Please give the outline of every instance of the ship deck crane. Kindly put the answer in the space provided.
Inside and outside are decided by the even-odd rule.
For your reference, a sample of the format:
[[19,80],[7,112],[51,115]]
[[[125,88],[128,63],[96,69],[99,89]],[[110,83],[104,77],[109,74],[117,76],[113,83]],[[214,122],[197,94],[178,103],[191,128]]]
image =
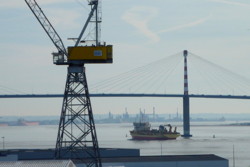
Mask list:
[[[89,0],[89,3],[91,10],[87,19],[74,46],[71,46],[66,49],[60,37],[44,13],[35,0],[25,0],[25,1],[59,52],[52,53],[54,65],[67,65],[68,69],[61,114],[58,131],[55,153],[55,158],[62,159],[69,156],[73,159],[81,159],[86,163],[88,167],[93,166],[100,167],[102,166],[101,161],[93,114],[89,93],[84,65],[87,63],[112,63],[113,59],[112,50],[112,45],[101,44],[99,41],[99,34],[98,32],[100,20],[98,8],[99,0]],[[81,40],[90,22],[95,22],[95,43],[88,46],[79,46]]]

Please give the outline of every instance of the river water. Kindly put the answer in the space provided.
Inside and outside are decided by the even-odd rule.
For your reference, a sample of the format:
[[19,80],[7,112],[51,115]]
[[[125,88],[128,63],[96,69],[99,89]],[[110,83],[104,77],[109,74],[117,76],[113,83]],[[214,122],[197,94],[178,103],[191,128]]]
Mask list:
[[[129,134],[129,130],[133,129],[132,124],[130,123],[123,123],[121,124],[96,124],[97,134],[99,145],[101,147],[112,148],[133,148],[140,149],[141,155],[175,155],[208,154],[214,154],[229,159],[229,166],[233,167],[233,159],[235,163],[235,167],[250,167],[250,126],[224,126],[212,123],[199,123],[191,124],[191,133],[193,137],[189,139],[185,139],[181,137],[177,138],[177,140],[157,141],[136,141],[132,140]],[[5,149],[36,148],[54,148],[57,134],[58,126],[52,125],[44,125],[42,126],[18,126],[0,127],[0,137],[3,137],[0,143],[0,148],[3,147],[3,139]],[[182,126],[177,124],[179,133],[182,133]],[[151,126],[156,127],[161,123],[155,123]]]

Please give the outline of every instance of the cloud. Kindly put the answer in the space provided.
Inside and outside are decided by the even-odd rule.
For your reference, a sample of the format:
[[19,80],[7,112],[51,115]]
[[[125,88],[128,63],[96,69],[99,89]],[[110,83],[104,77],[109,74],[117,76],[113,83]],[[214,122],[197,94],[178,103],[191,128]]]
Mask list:
[[135,27],[138,31],[148,38],[153,42],[159,42],[160,40],[159,36],[151,30],[150,30],[149,26],[149,22],[155,17],[158,15],[158,11],[156,8],[150,7],[142,7],[136,6],[138,7],[134,7],[125,12],[121,19],[125,20],[128,23]]
[[[47,11],[44,11],[45,14],[52,23],[53,26],[58,26],[62,27],[67,30],[68,29],[78,28],[78,27],[83,24],[79,24],[79,18],[83,17],[82,16],[78,11],[70,9],[71,8],[62,8],[56,7],[56,5],[55,4],[52,8],[48,8],[44,7],[44,9]],[[23,8],[28,12],[30,12],[24,0],[13,0],[9,1],[4,1],[0,3],[0,8]],[[68,0],[37,0],[38,5],[43,9],[43,6],[49,4],[53,4],[57,3],[60,4],[68,2],[67,3],[71,2]],[[31,15],[32,15],[32,13],[28,14]],[[7,16],[5,19],[8,18]]]
[[[0,8],[21,8],[25,6],[26,4],[24,0],[5,0],[7,1],[2,1],[0,4]],[[67,0],[40,0],[36,2],[40,5],[41,4],[48,4],[61,3],[70,2]]]
[[[77,28],[82,25],[80,24],[79,23],[79,18],[81,18],[81,15],[76,11],[62,9],[56,8],[58,9],[53,8],[53,10],[49,9],[47,13],[48,13],[49,19],[53,25],[54,26],[59,27],[59,26],[63,28],[64,29],[68,30],[72,30],[73,28]],[[46,12],[45,14],[47,15]]]
[[24,1],[18,0],[12,0],[8,1],[2,1],[0,4],[0,8],[7,8],[5,7],[9,8],[12,8],[23,7],[25,3]]
[[37,1],[37,3],[42,4],[48,4],[61,3],[61,4],[66,2],[71,3],[72,3],[72,1],[66,0],[41,0]]
[[234,1],[222,0],[210,0],[212,1],[226,4],[234,5],[246,7],[250,7],[250,4],[243,3],[239,2],[234,2],[236,1],[232,2]]
[[163,33],[167,32],[180,30],[185,28],[192,27],[196,26],[203,23],[208,20],[211,16],[210,14],[210,16],[196,20],[188,23],[176,26],[162,30],[161,30],[156,33]]

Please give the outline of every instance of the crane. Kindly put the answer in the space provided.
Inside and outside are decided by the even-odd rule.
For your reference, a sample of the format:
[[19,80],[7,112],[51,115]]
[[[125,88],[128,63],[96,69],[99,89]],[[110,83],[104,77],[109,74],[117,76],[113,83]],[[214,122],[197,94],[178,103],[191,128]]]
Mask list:
[[[38,4],[35,0],[24,0],[49,37],[57,49],[57,52],[52,52],[54,65],[67,65],[68,67],[65,89],[59,125],[55,150],[55,158],[58,159],[70,158],[83,160],[87,165],[89,167],[93,166],[98,167],[102,166],[99,148],[96,131],[90,97],[87,82],[85,64],[113,63],[113,46],[105,43],[102,44],[99,40],[99,25],[101,22],[99,5],[99,0],[88,0],[91,9],[86,21],[76,41],[74,46],[65,47],[62,40]],[[94,43],[90,44],[91,45],[80,46],[81,40],[88,26],[92,21],[95,25],[95,38]]]

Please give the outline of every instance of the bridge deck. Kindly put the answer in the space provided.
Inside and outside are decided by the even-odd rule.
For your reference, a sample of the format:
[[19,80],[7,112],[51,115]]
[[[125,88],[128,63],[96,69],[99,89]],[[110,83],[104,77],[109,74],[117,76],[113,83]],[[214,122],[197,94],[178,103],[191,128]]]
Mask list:
[[[89,95],[92,97],[175,97],[179,98],[185,96],[182,94],[121,94],[105,94],[103,93],[95,94],[94,93]],[[14,95],[0,95],[0,98],[61,98],[65,95],[61,94],[18,94]],[[250,99],[250,96],[244,95],[207,95],[189,94],[191,95],[187,95],[191,98],[214,98],[231,99]]]

